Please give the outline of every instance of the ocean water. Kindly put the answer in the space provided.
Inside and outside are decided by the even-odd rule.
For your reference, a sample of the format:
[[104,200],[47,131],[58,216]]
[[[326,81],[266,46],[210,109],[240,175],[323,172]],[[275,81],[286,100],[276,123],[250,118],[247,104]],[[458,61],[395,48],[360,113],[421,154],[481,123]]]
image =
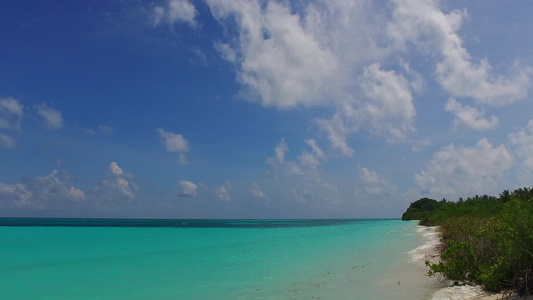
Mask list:
[[428,242],[415,223],[396,220],[270,220],[252,221],[226,220],[222,221],[188,220],[136,220],[0,219],[0,264],[0,299],[149,299],[153,300],[182,299],[384,299],[431,299],[433,293],[443,286],[425,276],[425,270],[415,249]]

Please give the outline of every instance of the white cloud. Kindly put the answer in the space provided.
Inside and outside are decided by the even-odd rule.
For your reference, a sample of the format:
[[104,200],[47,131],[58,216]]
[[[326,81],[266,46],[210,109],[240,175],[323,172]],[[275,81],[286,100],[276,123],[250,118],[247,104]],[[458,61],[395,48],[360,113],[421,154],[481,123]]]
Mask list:
[[148,186],[129,173],[125,171],[114,162],[111,162],[106,170],[102,179],[94,185],[93,189],[89,192],[87,196],[89,208],[101,211],[110,211],[121,212],[137,210],[139,212],[149,208],[147,206],[153,199],[153,193]]
[[524,160],[524,165],[529,169],[533,170],[533,119],[528,122],[525,128],[522,129],[509,135],[509,139],[511,143],[514,147],[514,149],[518,156]]
[[228,182],[223,185],[217,188],[215,191],[216,196],[221,200],[226,202],[231,200],[231,190],[232,192],[231,186],[229,182]]
[[163,130],[164,129],[157,129],[160,135],[167,150],[167,151],[172,152],[188,152],[189,150],[189,146],[187,141],[181,134],[177,134]]
[[[344,73],[339,62],[328,48],[323,46],[311,31],[304,27],[305,21],[297,14],[291,13],[291,9],[285,4],[277,1],[268,1],[264,7],[257,1],[251,1],[245,0],[235,1],[207,0],[214,17],[223,23],[229,19],[234,19],[238,27],[237,38],[231,47],[227,44],[217,42],[215,46],[226,60],[238,63],[237,78],[244,88],[243,92],[247,99],[259,102],[265,106],[273,106],[279,108],[289,108],[299,106],[311,106],[323,103],[328,98],[323,96],[335,90],[339,85],[338,74]],[[233,54],[239,55],[237,60]]]
[[275,148],[275,157],[271,157],[267,159],[267,163],[271,164],[273,166],[279,166],[284,164],[285,160],[285,155],[288,151],[288,146],[284,140],[283,137]]
[[393,0],[395,7],[393,13],[393,20],[388,24],[387,29],[388,34],[397,44],[404,47],[407,41],[414,42],[422,51],[437,50],[442,56],[442,60],[437,65],[435,71],[436,79],[445,90],[457,97],[472,97],[481,103],[497,105],[507,104],[526,97],[530,84],[530,69],[526,67],[519,67],[516,63],[508,77],[492,73],[492,68],[488,60],[484,59],[478,63],[474,63],[470,54],[463,46],[463,41],[457,32],[467,15],[466,10],[455,10],[445,14],[438,6],[438,1],[432,0]]
[[359,175],[362,180],[366,183],[377,184],[377,183],[381,183],[384,181],[381,176],[380,176],[375,172],[369,170],[365,167],[361,167],[360,170]]
[[275,157],[268,160],[273,168],[271,174],[274,176],[275,182],[270,188],[277,191],[280,196],[279,201],[285,201],[289,204],[295,204],[300,205],[305,204],[313,206],[316,209],[330,209],[332,205],[338,204],[342,201],[339,191],[338,186],[329,182],[323,178],[323,171],[320,166],[326,162],[327,158],[324,152],[318,145],[317,141],[313,139],[305,139],[304,142],[310,149],[302,150],[295,160],[288,160],[284,155],[288,148],[287,144],[282,140],[276,148],[279,150],[278,163],[274,163]]
[[391,141],[403,139],[406,133],[413,131],[412,123],[416,115],[416,111],[414,105],[409,82],[404,76],[393,71],[382,70],[379,63],[375,63],[364,68],[363,83],[363,89],[365,94],[371,101],[366,102],[361,109],[362,113],[361,117],[367,118],[372,131],[374,131],[379,135],[384,135]]
[[0,147],[8,149],[12,149],[17,147],[17,143],[15,139],[5,134],[1,133],[0,134]]
[[[331,120],[321,119],[317,119],[316,121],[319,126],[327,135],[327,137],[331,144],[333,148],[338,150],[342,153],[347,156],[353,156],[355,151],[348,145],[347,138],[350,133],[357,130],[357,128],[353,128],[349,129],[346,127],[345,122],[341,113],[336,113]],[[351,109],[348,105],[345,109],[349,110]]]
[[411,150],[414,152],[418,152],[431,145],[431,140],[427,139],[423,139],[421,140],[415,141],[412,143]]
[[406,75],[411,79],[409,83],[412,90],[417,93],[421,93],[424,89],[425,81],[421,74],[412,68],[406,61],[402,60],[399,61],[399,66],[403,69]]
[[109,171],[115,175],[119,176],[123,174],[123,173],[122,169],[118,166],[116,162],[111,162],[109,166]]
[[375,194],[390,193],[394,188],[392,185],[388,184],[385,178],[380,174],[374,171],[372,171],[365,167],[361,167],[359,171],[359,177],[362,181],[365,191],[369,194]]
[[154,27],[155,27],[162,23],[165,23],[169,25],[173,25],[178,22],[187,23],[193,27],[197,25],[196,21],[195,19],[198,13],[193,4],[188,0],[167,0],[166,5],[164,6],[156,6],[152,12],[152,16],[154,20]]
[[311,148],[312,152],[303,151],[299,157],[299,160],[302,167],[307,168],[315,168],[318,166],[325,160],[325,156],[323,152],[317,145],[316,141],[313,139],[305,139],[304,142]]
[[0,129],[16,129],[16,130],[20,129],[24,113],[23,112],[24,106],[19,103],[18,100],[10,97],[0,99]]
[[70,182],[71,181],[69,173],[64,172],[60,173],[60,176],[57,176],[59,172],[58,170],[53,170],[53,172],[45,177],[39,177],[35,179],[32,183],[33,187],[33,197],[39,197],[42,201],[46,200],[48,202],[56,201],[58,197],[59,198],[65,197],[72,200],[79,201],[85,199],[84,193],[80,190],[73,187]]
[[224,59],[234,64],[237,60],[237,55],[233,49],[227,44],[219,42],[218,42],[214,44],[215,49],[219,52],[223,59]]
[[197,191],[198,187],[195,183],[188,181],[182,180],[180,181],[179,182],[180,190],[178,196],[181,197],[196,197],[197,195]]
[[70,187],[68,193],[69,197],[72,199],[78,199],[80,200],[85,199],[85,195],[83,191],[79,189],[72,187]]
[[167,151],[172,152],[178,152],[179,156],[178,163],[185,166],[188,162],[188,158],[185,153],[189,151],[189,143],[181,134],[177,134],[167,131],[163,129],[159,128],[157,130]]
[[504,188],[503,184],[504,172],[510,169],[513,164],[513,156],[504,145],[496,147],[489,143],[487,139],[481,139],[474,147],[460,147],[456,148],[453,144],[448,145],[439,152],[435,153],[431,161],[427,164],[426,169],[415,175],[414,181],[420,188],[423,193],[430,194],[437,198],[446,197],[453,195],[466,196],[476,194],[494,193]]
[[489,119],[484,118],[485,111],[482,108],[481,110],[474,107],[464,106],[453,98],[450,98],[447,102],[445,108],[446,110],[455,114],[456,118],[454,121],[454,126],[457,128],[465,127],[481,131],[493,129],[497,127],[499,121],[497,117],[491,116],[489,121]]
[[105,178],[94,187],[92,195],[94,196],[93,202],[103,207],[110,204],[110,202],[117,201],[122,198],[131,199],[135,198],[139,188],[135,183],[131,184],[130,181],[134,177],[130,174],[124,172],[115,162],[111,162],[108,168],[108,172]]
[[391,143],[404,140],[407,134],[414,131],[413,124],[416,114],[411,91],[412,85],[403,75],[393,71],[382,70],[379,62],[364,67],[361,82],[362,93],[365,97],[357,100],[350,97],[342,106],[337,107],[337,113],[329,120],[321,118],[316,120],[321,130],[325,132],[333,148],[339,150],[346,156],[352,156],[355,152],[347,143],[348,135],[363,130],[384,138]]
[[45,103],[41,104],[36,107],[37,110],[37,114],[42,117],[44,127],[48,129],[53,130],[59,129],[63,127],[63,121],[62,116],[60,111],[47,107]]
[[261,188],[257,183],[253,182],[251,187],[248,190],[248,191],[253,198],[256,198],[261,199],[266,197]]
[[325,154],[317,144],[316,140],[312,139],[305,139],[304,143],[311,148],[311,152],[303,150],[299,156],[297,161],[286,161],[285,155],[288,151],[288,144],[282,139],[275,148],[276,157],[268,157],[267,163],[275,168],[282,167],[282,170],[288,174],[297,175],[309,175],[316,176],[316,168],[326,160]]
[[[226,40],[216,40],[214,46],[221,56],[234,65],[242,96],[249,100],[281,109],[318,106],[328,107],[333,113],[331,117],[321,116],[315,120],[322,132],[325,133],[333,148],[348,156],[355,155],[349,143],[350,136],[361,131],[385,138],[390,143],[405,141],[407,136],[413,132],[416,115],[413,93],[422,93],[426,80],[401,55],[413,47],[433,64],[435,80],[453,97],[470,97],[482,104],[501,105],[525,98],[530,85],[530,68],[516,65],[504,76],[494,71],[486,60],[477,63],[464,46],[458,32],[467,15],[466,10],[442,11],[437,0],[391,0],[392,6],[370,1],[311,1],[296,4],[289,2],[245,0],[228,1],[222,0],[207,0],[213,16],[225,28]],[[480,130],[494,128],[497,124],[497,117],[483,118],[483,110],[462,106],[459,122]],[[435,52],[439,55],[434,63]]]
[[43,177],[39,177],[28,179],[23,183],[8,185],[0,183],[0,198],[4,204],[9,207],[19,207],[35,210],[48,209],[63,209],[69,205],[76,205],[85,199],[85,194],[80,190],[76,188],[72,185],[72,176],[64,171],[53,170],[49,175]]
[[0,182],[0,199],[3,201],[0,201],[0,207],[11,206],[15,206],[24,207],[28,206],[28,204],[33,195],[33,193],[27,189],[25,185],[21,184],[7,185]]

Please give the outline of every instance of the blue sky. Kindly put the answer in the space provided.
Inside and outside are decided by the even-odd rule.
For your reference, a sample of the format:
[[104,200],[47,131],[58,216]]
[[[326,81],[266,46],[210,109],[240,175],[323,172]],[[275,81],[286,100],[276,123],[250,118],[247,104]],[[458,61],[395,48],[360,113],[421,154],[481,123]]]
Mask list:
[[480,194],[492,194],[533,184],[533,108],[531,90],[533,68],[532,1],[501,1],[481,2],[410,0],[371,1],[177,0],[143,1],[13,1],[0,4],[0,171],[0,216],[191,218],[284,218],[399,217],[409,203],[422,197],[455,199]]

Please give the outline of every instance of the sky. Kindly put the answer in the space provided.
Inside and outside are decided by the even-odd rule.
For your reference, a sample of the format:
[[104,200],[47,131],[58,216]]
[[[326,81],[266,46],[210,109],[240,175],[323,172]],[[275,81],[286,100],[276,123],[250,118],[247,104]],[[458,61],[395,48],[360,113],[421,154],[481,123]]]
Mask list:
[[222,218],[399,218],[411,202],[423,197],[453,200],[478,194],[498,195],[502,190],[533,186],[533,31],[533,1],[339,0],[171,0],[39,1],[3,1],[0,6],[0,217]]

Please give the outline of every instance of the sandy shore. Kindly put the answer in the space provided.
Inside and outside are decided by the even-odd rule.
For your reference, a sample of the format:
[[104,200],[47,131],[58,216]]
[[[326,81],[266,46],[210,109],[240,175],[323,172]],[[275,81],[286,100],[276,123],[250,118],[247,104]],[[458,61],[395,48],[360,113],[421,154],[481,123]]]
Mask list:
[[507,292],[499,293],[490,293],[482,290],[480,286],[472,286],[466,285],[464,286],[457,286],[447,287],[440,290],[434,293],[432,300],[498,300],[533,300],[533,297],[523,298],[515,294]]
[[472,298],[472,300],[532,300],[533,298],[533,296],[527,297],[523,297],[523,298],[517,295],[495,294],[493,295],[486,295],[475,298]]
[[[507,292],[499,293],[490,293],[485,291],[479,286],[471,286],[467,285],[461,286],[452,286],[450,282],[448,286],[443,288],[434,293],[431,298],[433,300],[533,300],[533,296],[522,298],[518,295]],[[438,260],[439,254],[436,248],[440,241],[438,230],[438,227],[431,227],[419,226],[418,231],[426,239],[426,243],[410,252],[413,262],[422,263],[427,259],[434,261]]]

